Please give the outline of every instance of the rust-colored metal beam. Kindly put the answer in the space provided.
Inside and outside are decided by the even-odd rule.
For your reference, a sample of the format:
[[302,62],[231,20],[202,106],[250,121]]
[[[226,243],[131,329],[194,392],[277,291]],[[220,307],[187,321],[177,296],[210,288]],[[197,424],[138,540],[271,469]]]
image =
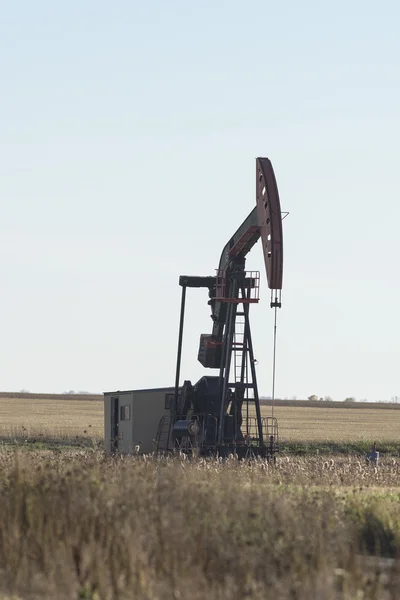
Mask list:
[[273,290],[281,290],[283,277],[283,244],[282,217],[278,189],[272,165],[268,158],[257,158],[256,163],[256,196],[258,220],[260,231],[269,288]]

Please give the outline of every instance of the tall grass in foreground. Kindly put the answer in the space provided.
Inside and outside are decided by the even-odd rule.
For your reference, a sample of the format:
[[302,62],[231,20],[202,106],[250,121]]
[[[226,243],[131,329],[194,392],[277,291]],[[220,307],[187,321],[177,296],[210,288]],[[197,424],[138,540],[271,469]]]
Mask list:
[[42,452],[0,453],[0,589],[3,598],[88,599],[182,600],[291,599],[295,600],[372,599],[397,598],[400,581],[398,568],[386,560],[382,574],[380,561],[365,565],[359,554],[397,558],[400,547],[400,494],[393,488],[399,484],[400,467],[393,459],[375,470],[352,458],[340,461],[317,458],[280,460],[275,468],[265,462],[239,463],[232,459],[223,464],[216,461],[156,460],[136,457],[108,460],[96,452],[83,451],[58,454]]

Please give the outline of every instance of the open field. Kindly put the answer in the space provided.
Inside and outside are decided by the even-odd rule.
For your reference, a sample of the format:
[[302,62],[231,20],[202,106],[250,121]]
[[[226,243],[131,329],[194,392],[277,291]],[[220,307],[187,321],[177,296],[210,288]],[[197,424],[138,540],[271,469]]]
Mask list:
[[98,439],[102,438],[104,434],[103,425],[104,421],[102,401],[67,399],[19,398],[0,397],[0,436],[12,434],[39,435],[51,435],[55,437],[88,436]]
[[66,452],[55,455],[51,452],[14,452],[3,450],[0,454],[0,599],[89,600],[267,600],[271,598],[278,600],[396,600],[400,583],[400,461],[385,460],[378,469],[351,458],[339,461],[319,458],[279,458],[276,466],[261,461],[238,463],[232,459],[223,464],[215,460],[149,460],[145,458],[106,459],[97,451]]
[[[274,415],[278,420],[281,438],[291,441],[296,440],[319,441],[334,441],[383,440],[400,441],[400,413],[398,409],[382,408],[329,408],[321,407],[317,408],[286,406],[274,406]],[[266,415],[271,414],[271,407],[262,407],[262,412]]]
[[[387,453],[377,467],[356,456],[278,456],[276,465],[261,460],[239,463],[232,458],[223,463],[218,460],[156,459],[149,457],[106,458],[95,442],[74,450],[67,440],[73,437],[100,442],[103,434],[103,404],[101,400],[71,397],[0,397],[0,441],[14,434],[35,444],[0,445],[0,600],[79,600],[240,600],[311,600],[396,600],[400,586],[400,459]],[[363,439],[398,440],[397,409],[293,406],[276,406],[274,412],[280,421],[282,437],[292,440],[332,441]],[[58,440],[65,445],[57,448],[47,440]],[[264,414],[270,414],[270,407],[263,407]]]
[[[274,407],[274,414],[278,419],[281,439],[287,441],[329,441],[342,442],[369,440],[400,442],[400,411],[392,405],[374,405],[374,408],[345,408],[340,403],[338,407],[327,407],[322,402],[316,408],[305,405],[278,405]],[[29,435],[50,434],[61,436],[86,436],[99,440],[103,435],[103,404],[101,396],[88,400],[84,395],[78,398],[73,396],[65,397],[5,397],[0,394],[0,436],[14,432]],[[271,407],[262,406],[262,414],[266,416],[271,414]]]

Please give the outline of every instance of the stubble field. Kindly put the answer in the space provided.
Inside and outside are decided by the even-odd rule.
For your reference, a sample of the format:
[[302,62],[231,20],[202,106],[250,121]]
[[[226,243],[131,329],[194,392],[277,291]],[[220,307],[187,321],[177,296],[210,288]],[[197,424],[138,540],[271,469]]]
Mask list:
[[352,453],[342,456],[278,456],[276,465],[262,460],[238,463],[233,457],[223,463],[217,460],[158,459],[138,456],[106,458],[100,446],[103,433],[103,405],[101,399],[89,399],[82,398],[0,398],[0,599],[134,600],[311,600],[396,600],[400,586],[400,462],[398,448],[400,410],[388,408],[359,409],[276,406],[274,412],[280,421],[281,435],[294,443],[305,439],[318,442],[347,440],[379,439],[393,442],[395,453],[383,455],[378,466],[366,463],[363,456]]
[[87,400],[82,397],[78,399],[63,399],[59,397],[51,398],[32,398],[0,397],[0,436],[5,438],[11,435],[26,437],[45,436],[63,439],[70,437],[92,437],[98,440],[104,436],[104,425],[103,404],[101,400]]
[[[278,420],[281,439],[292,442],[305,441],[321,441],[345,442],[365,440],[371,440],[396,442],[400,440],[400,410],[395,408],[353,408],[334,407],[282,406],[276,405],[273,411]],[[14,435],[49,435],[62,437],[85,436],[100,440],[103,435],[104,418],[102,398],[87,400],[84,395],[77,398],[62,399],[62,397],[46,398],[38,398],[0,397],[0,436]],[[271,407],[262,406],[262,416],[271,415]]]

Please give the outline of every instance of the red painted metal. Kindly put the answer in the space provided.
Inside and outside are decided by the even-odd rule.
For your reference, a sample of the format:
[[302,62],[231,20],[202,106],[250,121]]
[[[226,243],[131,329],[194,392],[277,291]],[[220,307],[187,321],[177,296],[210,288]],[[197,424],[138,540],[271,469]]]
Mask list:
[[281,210],[278,189],[272,165],[268,158],[257,158],[256,165],[256,196],[258,220],[260,228],[261,238],[267,275],[268,287],[274,290],[281,290],[283,277],[283,243],[282,220]]
[[258,226],[253,225],[248,228],[242,235],[236,243],[229,251],[229,257],[236,257],[242,250],[245,255],[247,250],[246,245],[250,245],[251,242],[254,238],[254,234],[259,230]]
[[237,297],[232,297],[228,295],[228,284],[226,274],[226,270],[216,269],[216,294],[215,299],[220,302],[241,303],[255,303],[259,302],[260,275],[259,271],[246,271],[244,281],[244,297],[241,292]]

